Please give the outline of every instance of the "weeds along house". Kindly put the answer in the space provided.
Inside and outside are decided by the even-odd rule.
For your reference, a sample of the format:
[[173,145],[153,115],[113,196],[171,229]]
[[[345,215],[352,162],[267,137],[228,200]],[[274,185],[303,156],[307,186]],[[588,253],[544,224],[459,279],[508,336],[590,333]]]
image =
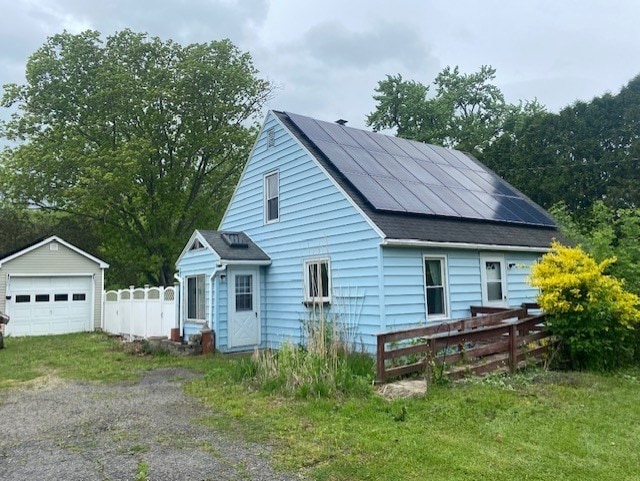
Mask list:
[[377,333],[468,316],[470,305],[507,306],[534,301],[537,291],[525,283],[530,268],[558,234],[554,220],[541,208],[466,153],[361,130],[285,112],[270,111],[266,119],[218,231],[195,231],[177,261],[182,293],[181,329],[184,336],[196,332],[206,323],[216,332],[216,347],[224,352],[278,345],[285,340],[300,341],[302,320],[309,319],[320,304],[326,316],[350,328],[353,340],[373,350]]

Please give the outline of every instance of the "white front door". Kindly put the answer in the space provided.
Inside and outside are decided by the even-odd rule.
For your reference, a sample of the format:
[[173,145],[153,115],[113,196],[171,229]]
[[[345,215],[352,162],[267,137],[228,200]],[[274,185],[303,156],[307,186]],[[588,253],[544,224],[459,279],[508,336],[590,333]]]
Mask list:
[[481,265],[481,273],[482,287],[483,305],[487,306],[504,307],[508,306],[507,289],[505,265],[504,256],[498,255],[488,255],[480,257]]
[[228,344],[229,348],[248,346],[255,346],[260,344],[260,323],[258,289],[258,270],[254,268],[234,269],[229,267],[228,272],[229,283],[228,336]]

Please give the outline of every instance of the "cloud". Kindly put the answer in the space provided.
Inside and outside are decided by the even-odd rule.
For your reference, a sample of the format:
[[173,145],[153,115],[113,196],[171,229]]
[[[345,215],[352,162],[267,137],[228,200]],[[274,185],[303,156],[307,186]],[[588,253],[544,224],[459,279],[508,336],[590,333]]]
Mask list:
[[324,22],[313,27],[305,34],[302,40],[304,49],[313,57],[327,66],[339,68],[366,68],[370,66],[384,63],[391,60],[402,64],[407,69],[414,70],[421,64],[434,62],[429,49],[420,37],[419,33],[400,23],[383,23],[375,24],[365,31],[354,31],[347,28],[342,23],[334,22]]

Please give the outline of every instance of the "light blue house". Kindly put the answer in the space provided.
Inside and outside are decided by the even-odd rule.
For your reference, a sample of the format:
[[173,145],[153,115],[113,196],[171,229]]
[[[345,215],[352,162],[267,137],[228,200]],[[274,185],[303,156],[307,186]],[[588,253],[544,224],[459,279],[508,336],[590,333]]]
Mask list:
[[302,321],[314,317],[320,305],[325,315],[346,326],[355,341],[373,351],[377,333],[469,316],[470,305],[511,306],[534,301],[538,292],[525,283],[530,267],[559,235],[550,215],[466,153],[271,110],[267,116],[218,231],[195,231],[176,263],[182,291],[181,328],[185,337],[207,324],[216,332],[216,348],[226,352],[278,345],[285,340],[300,341]]

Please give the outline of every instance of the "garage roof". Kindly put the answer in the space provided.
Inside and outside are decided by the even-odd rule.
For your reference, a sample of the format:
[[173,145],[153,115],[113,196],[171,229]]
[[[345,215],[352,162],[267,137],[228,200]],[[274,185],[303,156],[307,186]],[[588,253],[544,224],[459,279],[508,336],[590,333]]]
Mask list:
[[0,255],[0,269],[3,264],[28,253],[52,242],[56,242],[63,245],[73,251],[98,264],[103,269],[108,268],[109,264],[89,254],[59,237],[54,235],[41,239],[37,240],[30,244],[15,251]]

